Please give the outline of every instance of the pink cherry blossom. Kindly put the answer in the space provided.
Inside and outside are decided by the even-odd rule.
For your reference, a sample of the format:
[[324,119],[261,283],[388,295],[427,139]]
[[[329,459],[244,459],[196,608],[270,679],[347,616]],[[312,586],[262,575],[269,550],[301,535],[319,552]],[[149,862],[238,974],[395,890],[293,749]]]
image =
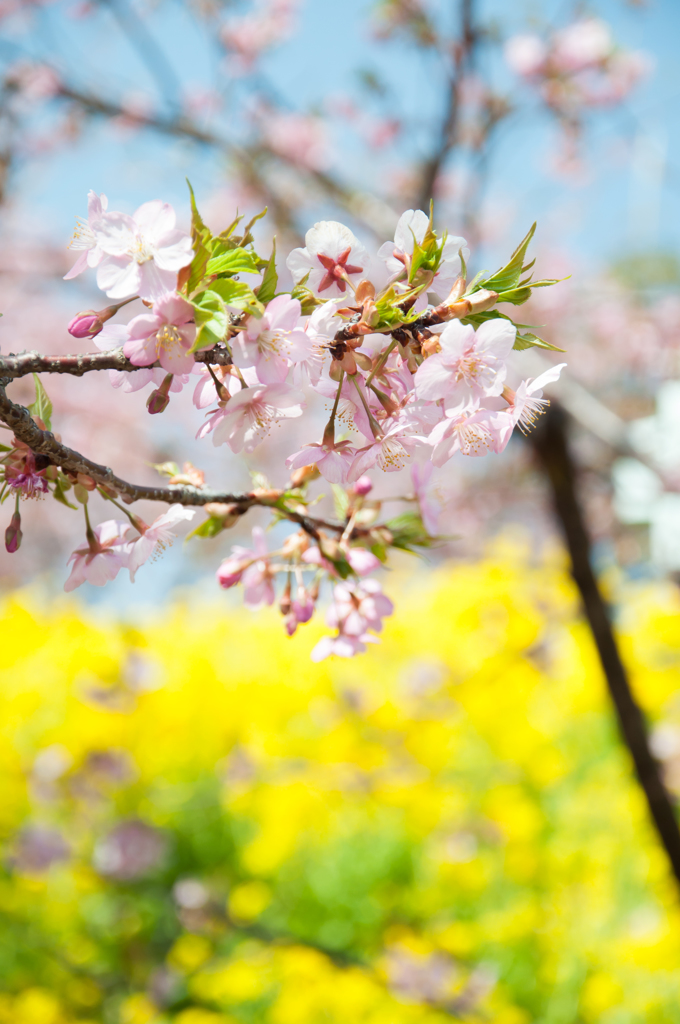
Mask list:
[[[414,242],[422,243],[429,225],[429,217],[421,210],[408,210],[400,217],[395,231],[394,242],[385,242],[378,251],[378,256],[385,261],[388,272],[392,275],[400,274],[409,264],[414,248]],[[458,236],[447,237],[443,245],[442,259],[436,276],[436,280],[441,289],[445,289],[447,283],[451,285],[461,272],[460,250],[462,249],[464,260],[468,260],[470,255],[466,240]]]
[[[131,372],[125,371],[109,370],[108,374],[111,385],[115,388],[120,388],[122,392],[127,393],[135,392],[150,384],[154,384],[158,387],[163,384],[167,375],[163,369],[159,368],[145,367]],[[191,379],[189,373],[180,375],[173,375],[169,389],[170,393],[180,393],[184,387]]]
[[368,643],[379,643],[378,638],[366,633],[357,636],[345,634],[341,632],[334,636],[325,636],[320,639],[311,652],[310,657],[312,661],[319,662],[332,655],[348,658],[364,653]]
[[510,38],[506,43],[504,49],[505,58],[512,71],[523,77],[529,78],[538,74],[543,70],[548,53],[548,48],[544,41],[534,34],[519,34]]
[[549,404],[549,400],[542,397],[542,388],[547,384],[558,380],[562,369],[568,364],[562,363],[554,366],[545,371],[539,377],[522,381],[514,392],[506,388],[503,393],[510,403],[510,413],[514,422],[526,434],[535,424],[537,417],[543,413]]
[[348,227],[336,221],[320,221],[308,230],[305,237],[306,247],[292,250],[285,263],[297,282],[309,275],[307,284],[311,290],[327,297],[333,297],[345,292],[347,286],[343,276],[354,277],[361,276],[369,263],[368,253]]
[[336,443],[327,441],[321,444],[314,442],[305,445],[297,452],[286,459],[286,467],[291,471],[300,467],[310,465],[316,465],[322,476],[330,483],[343,484],[347,483],[349,472],[356,455],[356,451],[347,439]]
[[268,305],[262,318],[248,317],[245,330],[238,334],[233,344],[235,362],[240,367],[255,367],[260,383],[268,384],[286,381],[292,349],[303,356],[312,354],[312,342],[304,330],[296,330],[301,314],[299,301],[287,295],[276,296]]
[[365,548],[357,547],[351,547],[346,552],[346,559],[354,573],[358,576],[363,577],[380,568],[382,564],[380,560],[370,551]]
[[284,623],[287,634],[290,636],[294,635],[299,625],[307,623],[313,616],[315,609],[315,604],[312,598],[308,594],[303,586],[298,586],[296,598],[292,601],[290,611],[285,617]]
[[139,537],[127,544],[128,559],[126,565],[129,570],[131,582],[134,582],[136,572],[149,558],[153,554],[159,555],[167,546],[171,545],[175,537],[174,529],[180,522],[190,520],[195,516],[195,510],[190,510],[179,504],[174,504],[164,513],[155,519],[151,525],[147,526],[139,519],[138,523],[141,533]]
[[171,205],[155,200],[141,205],[131,217],[121,213],[110,213],[98,223],[95,229],[97,244],[104,255],[97,272],[97,284],[110,298],[121,299],[137,294],[143,299],[156,300],[166,293],[175,291],[178,271],[191,262],[193,255],[189,236],[176,228],[176,215]]
[[483,456],[492,451],[499,453],[507,445],[514,426],[512,416],[506,412],[500,412],[484,409],[472,413],[448,410],[444,418],[433,429],[426,441],[433,447],[431,459],[434,466],[441,466],[457,452],[470,456]]
[[130,526],[127,523],[109,520],[93,528],[93,544],[75,550],[69,559],[69,563],[74,563],[69,577],[64,585],[64,590],[69,593],[86,581],[96,586],[102,586],[115,578],[121,568],[128,565],[128,551],[123,539]]
[[264,604],[271,605],[276,597],[268,562],[269,555],[264,532],[261,527],[255,526],[252,531],[253,549],[247,549],[240,546],[233,546],[231,555],[223,561],[217,572],[217,580],[223,588],[229,588],[240,582],[244,584],[244,602],[247,607],[255,609]]
[[464,326],[457,320],[448,323],[440,335],[441,350],[424,361],[415,374],[415,390],[418,398],[433,401],[445,398],[452,403],[464,403],[501,394],[507,370],[504,360],[509,356],[516,338],[516,328],[510,321],[499,318],[485,321],[476,331],[471,325]]
[[98,195],[91,189],[88,194],[88,215],[87,220],[77,219],[77,225],[68,247],[75,250],[81,250],[72,269],[65,275],[64,280],[73,279],[89,267],[93,268],[99,265],[104,253],[99,243],[98,232],[106,216],[108,201],[104,194]]
[[354,584],[347,582],[338,584],[334,589],[333,603],[329,609],[326,617],[328,625],[338,630],[336,637],[323,637],[310,654],[313,661],[320,661],[332,654],[342,657],[351,657],[366,650],[366,644],[379,641],[367,631],[381,632],[382,628],[382,619],[393,612],[393,604],[382,592],[380,584],[371,578]]
[[344,582],[336,585],[334,589],[333,603],[329,609],[326,617],[328,625],[339,629],[346,634],[359,636],[370,629],[376,632],[382,632],[382,618],[392,614],[394,608],[393,603],[382,591],[380,584],[375,579],[367,579],[356,583]]
[[124,353],[134,365],[149,366],[158,360],[166,373],[179,374],[191,373],[195,358],[186,351],[191,347],[195,334],[195,326],[192,322],[195,309],[176,292],[168,292],[157,299],[150,314],[142,314],[134,318],[127,326],[128,339],[123,346]]
[[197,436],[202,437],[212,431],[214,445],[227,443],[236,454],[241,451],[252,452],[262,441],[275,421],[284,418],[296,418],[302,415],[305,404],[303,394],[284,383],[246,387],[229,400],[225,408],[218,409],[202,427]]
[[597,18],[592,17],[578,20],[555,34],[552,58],[559,69],[568,72],[578,71],[598,64],[607,58],[613,50],[614,46],[611,30],[605,22]]
[[393,472],[401,470],[410,456],[410,450],[418,443],[423,440],[413,433],[410,424],[397,422],[383,435],[373,441],[373,443],[359,450],[350,471],[350,480],[357,480],[369,469],[375,465],[385,472]]

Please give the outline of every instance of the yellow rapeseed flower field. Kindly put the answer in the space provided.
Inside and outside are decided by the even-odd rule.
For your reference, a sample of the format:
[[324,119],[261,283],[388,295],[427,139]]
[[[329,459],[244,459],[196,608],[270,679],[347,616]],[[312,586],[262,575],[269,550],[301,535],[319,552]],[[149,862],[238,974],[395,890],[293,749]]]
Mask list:
[[[439,1024],[452,1019],[511,1024],[671,1024],[680,1020],[680,919],[676,894],[618,736],[589,634],[560,559],[533,562],[522,545],[507,540],[483,562],[403,576],[388,588],[399,600],[380,645],[358,660],[311,663],[307,654],[324,628],[313,623],[288,640],[273,613],[255,616],[188,594],[144,627],[104,620],[69,600],[45,610],[35,594],[16,595],[2,606],[0,660],[0,841],[0,1024]],[[619,586],[618,628],[636,692],[653,721],[664,723],[667,739],[680,719],[680,599],[670,585]]]

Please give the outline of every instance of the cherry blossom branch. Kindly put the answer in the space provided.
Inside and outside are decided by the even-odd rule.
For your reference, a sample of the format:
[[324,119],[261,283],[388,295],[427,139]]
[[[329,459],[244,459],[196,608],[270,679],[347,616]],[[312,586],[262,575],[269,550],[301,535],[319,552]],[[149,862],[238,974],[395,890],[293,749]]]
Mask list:
[[96,483],[112,489],[132,501],[147,500],[187,506],[204,506],[211,503],[235,505],[234,514],[241,515],[256,506],[274,508],[284,517],[299,524],[314,539],[319,540],[319,529],[323,528],[341,534],[345,524],[338,524],[307,516],[279,504],[281,492],[273,491],[266,495],[255,492],[240,495],[187,485],[175,485],[160,487],[133,484],[119,477],[108,467],[98,464],[58,441],[54,434],[37,426],[27,409],[11,401],[6,394],[4,387],[0,386],[0,419],[36,454],[44,455],[54,464],[69,472],[83,474],[92,478]]
[[[123,348],[106,352],[86,353],[77,353],[61,355],[44,355],[35,351],[26,352],[16,355],[0,356],[0,379],[10,380],[19,378],[32,373],[54,373],[81,376],[90,371],[113,370],[133,372],[142,368],[130,362],[123,353]],[[232,364],[231,354],[225,349],[215,348],[194,353],[194,359],[200,363],[227,366]],[[153,366],[158,367],[161,363],[155,362]]]

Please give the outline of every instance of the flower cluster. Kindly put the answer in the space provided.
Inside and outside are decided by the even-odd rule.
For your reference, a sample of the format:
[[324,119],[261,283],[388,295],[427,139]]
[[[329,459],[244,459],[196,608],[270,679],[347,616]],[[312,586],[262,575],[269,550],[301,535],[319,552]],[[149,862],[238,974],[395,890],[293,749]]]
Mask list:
[[616,46],[609,26],[598,17],[585,17],[556,32],[547,41],[534,34],[522,34],[511,37],[505,47],[506,60],[513,71],[537,87],[545,104],[561,116],[572,118],[584,107],[606,105],[622,101],[648,69],[648,60],[642,52],[624,50]]
[[[278,489],[262,478],[252,492],[233,501],[207,494],[202,472],[170,463],[158,468],[171,477],[169,493],[181,499],[149,527],[116,500],[120,493],[95,465],[86,473],[53,457],[37,456],[19,439],[5,459],[5,493],[49,490],[66,505],[69,487],[86,512],[86,543],[72,554],[68,591],[86,580],[100,586],[126,567],[132,577],[152,552],[169,541],[177,524],[193,515],[184,505],[203,505],[209,516],[191,535],[213,537],[231,526],[254,504],[271,508],[273,522],[286,519],[300,527],[270,553],[259,526],[253,531],[253,548],[235,547],[216,573],[223,588],[242,584],[248,607],[275,603],[277,575],[285,579],[279,604],[289,635],[311,618],[324,579],[334,586],[328,622],[338,633],[316,646],[313,658],[362,652],[393,608],[375,580],[363,578],[381,567],[390,549],[428,546],[436,535],[436,514],[426,491],[430,472],[458,454],[475,457],[503,452],[516,426],[526,432],[547,403],[541,387],[557,378],[564,363],[531,380],[508,386],[509,358],[513,349],[554,347],[516,324],[498,305],[519,305],[552,280],[534,280],[525,258],[533,227],[500,271],[467,282],[469,252],[465,238],[435,232],[432,214],[410,209],[400,217],[393,238],[372,252],[344,225],[334,221],[317,222],[284,261],[294,286],[279,289],[275,250],[267,260],[256,253],[250,223],[239,232],[241,217],[215,237],[200,217],[192,194],[191,236],[177,229],[174,209],[158,200],[143,204],[132,216],[109,210],[106,197],[90,193],[87,220],[81,223],[71,244],[82,251],[68,279],[90,266],[113,305],[76,314],[67,327],[75,338],[92,339],[109,362],[91,363],[93,368],[108,366],[112,385],[130,393],[154,383],[146,408],[161,414],[174,394],[194,379],[193,405],[205,414],[196,435],[240,453],[252,453],[280,421],[301,420],[319,425],[300,433],[306,442],[288,442],[287,485]],[[371,499],[371,471],[396,472],[411,463],[414,494],[403,495],[411,511],[380,523],[381,502]],[[312,518],[309,483],[320,476],[334,491],[336,518]],[[94,489],[124,512],[130,523],[111,519],[92,529],[86,501]],[[35,404],[29,409],[39,427],[50,429],[51,404],[37,375]],[[147,308],[125,324],[111,321],[122,306],[137,299]],[[134,485],[126,485],[125,502],[135,498]]]

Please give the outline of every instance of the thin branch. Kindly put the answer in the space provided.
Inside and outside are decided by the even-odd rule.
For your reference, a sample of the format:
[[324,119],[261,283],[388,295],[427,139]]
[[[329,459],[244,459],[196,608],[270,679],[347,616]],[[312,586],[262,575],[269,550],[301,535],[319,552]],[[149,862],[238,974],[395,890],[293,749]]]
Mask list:
[[14,433],[17,438],[29,446],[33,452],[47,456],[52,463],[71,473],[81,473],[124,496],[131,501],[146,500],[181,504],[187,506],[203,506],[210,503],[228,504],[236,506],[235,510],[241,515],[253,506],[274,507],[284,517],[299,524],[308,534],[318,540],[320,527],[342,533],[343,526],[314,518],[277,505],[281,492],[265,495],[254,492],[246,494],[227,493],[205,488],[175,485],[160,487],[133,484],[117,476],[110,468],[96,463],[58,441],[54,434],[37,426],[27,409],[13,402],[7,397],[4,387],[0,387],[0,418]]
[[676,879],[680,884],[680,834],[673,804],[663,782],[660,766],[651,752],[644,716],[632,692],[616,641],[607,609],[592,568],[590,544],[576,490],[576,468],[569,449],[565,426],[565,413],[557,406],[553,405],[541,425],[530,437],[550,484],[555,511],[562,528],[571,560],[571,572],[580,593],[583,606],[598,653],[611,698],[615,707],[622,736],[628,747],[658,835],[665,849]]
[[[35,351],[26,352],[16,355],[0,356],[0,379],[10,380],[19,378],[32,373],[48,373],[67,374],[79,377],[90,371],[113,370],[128,372],[161,366],[157,361],[149,367],[140,367],[130,362],[123,353],[123,348],[105,352],[81,353],[58,355],[43,355]],[[231,354],[225,349],[214,348],[194,353],[195,360],[200,363],[226,366],[232,363]]]
[[438,143],[430,158],[424,163],[417,202],[420,208],[426,209],[434,194],[437,179],[449,153],[456,143],[461,102],[461,87],[471,61],[478,38],[473,22],[473,0],[460,0],[460,9],[461,23],[460,38],[455,47],[454,67],[450,80],[445,111]]

